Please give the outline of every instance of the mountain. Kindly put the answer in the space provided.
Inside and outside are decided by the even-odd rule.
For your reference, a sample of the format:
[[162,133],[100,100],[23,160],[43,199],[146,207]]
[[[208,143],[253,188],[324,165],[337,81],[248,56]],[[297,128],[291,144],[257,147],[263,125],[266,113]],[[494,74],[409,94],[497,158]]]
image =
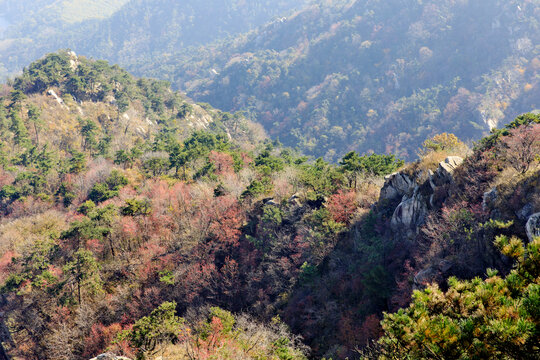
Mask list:
[[122,7],[122,6],[130,0],[78,0],[74,1],[56,0],[40,0],[36,1],[24,0],[1,0],[0,5],[2,8],[2,16],[10,20],[14,24],[19,24],[31,22],[45,24],[50,24],[63,22],[72,23],[80,22],[89,19],[94,19],[107,18]]
[[140,65],[137,71],[142,74],[165,78],[194,98],[229,111],[247,111],[262,124],[271,136],[310,155],[335,162],[348,151],[393,153],[404,158],[413,159],[423,140],[440,132],[451,131],[467,142],[479,139],[492,128],[508,122],[521,113],[533,110],[540,106],[538,74],[540,70],[538,18],[540,7],[536,1],[425,1],[391,0],[387,1],[319,1],[286,18],[281,18],[246,35],[200,48],[196,51],[182,51]]
[[[260,128],[238,113],[226,113],[173,92],[166,82],[135,77],[116,65],[61,50],[30,64],[21,75],[0,87],[0,352],[19,359],[90,359],[105,351],[133,358],[313,359],[404,358],[429,353],[516,359],[538,356],[538,240],[540,217],[540,115],[523,114],[470,149],[453,134],[442,133],[424,141],[419,159],[408,164],[391,155],[347,153],[338,164],[309,158],[266,138]],[[420,335],[427,347],[417,346]],[[505,333],[503,340],[492,333]]]
[[66,1],[57,0],[21,1],[2,0],[4,11],[0,11],[0,76],[4,76],[21,70],[27,63],[48,53],[59,49],[70,48],[79,53],[96,58],[104,59],[127,66],[136,62],[147,62],[161,57],[169,53],[195,45],[205,44],[231,35],[248,31],[303,4],[305,0],[283,1],[273,1],[265,0],[247,1],[243,0],[195,1],[136,0]]

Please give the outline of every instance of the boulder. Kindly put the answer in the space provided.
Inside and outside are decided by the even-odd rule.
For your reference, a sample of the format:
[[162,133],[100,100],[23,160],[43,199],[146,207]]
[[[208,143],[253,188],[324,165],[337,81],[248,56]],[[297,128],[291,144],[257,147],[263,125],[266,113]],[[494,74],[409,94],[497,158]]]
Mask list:
[[448,272],[453,266],[455,264],[451,261],[447,260],[441,260],[438,265],[438,268],[443,274]]
[[496,188],[493,188],[489,191],[483,194],[482,208],[485,212],[490,207],[493,202],[497,199],[498,193]]
[[534,212],[534,209],[532,204],[531,203],[527,203],[525,206],[515,213],[518,218],[519,219],[523,221],[527,220]]
[[526,231],[529,242],[532,242],[535,237],[540,237],[540,212],[534,214],[530,216],[526,224]]
[[440,162],[437,171],[438,175],[447,182],[452,182],[453,180],[452,174],[457,167],[463,163],[463,158],[456,156],[449,156],[442,162]]
[[289,198],[287,202],[289,206],[294,207],[299,207],[303,204],[301,204],[299,196],[296,193]]
[[269,200],[268,203],[267,201],[265,205],[277,207],[279,207],[279,204],[272,199],[273,200]]
[[421,194],[415,194],[414,196],[401,202],[395,210],[391,220],[391,224],[392,230],[396,231],[396,232],[404,229],[409,230],[415,229],[420,225],[424,223],[428,209],[425,200]]
[[411,195],[417,185],[414,180],[407,175],[399,172],[393,174],[385,176],[385,184],[381,190],[380,199],[383,200],[393,200],[399,198],[401,198],[406,195]]

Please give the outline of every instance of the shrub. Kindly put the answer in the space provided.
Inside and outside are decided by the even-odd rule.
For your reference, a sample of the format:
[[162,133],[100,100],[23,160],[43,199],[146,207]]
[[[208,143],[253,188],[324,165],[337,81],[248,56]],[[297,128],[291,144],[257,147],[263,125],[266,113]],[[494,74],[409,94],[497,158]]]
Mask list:
[[448,281],[449,289],[445,292],[441,291],[437,285],[432,285],[423,291],[415,291],[412,305],[393,314],[385,314],[383,325],[384,335],[380,341],[382,349],[379,359],[411,358],[418,359],[432,358],[449,359],[537,359],[540,354],[539,344],[540,286],[540,237],[525,246],[522,240],[500,236],[496,239],[496,244],[503,254],[515,260],[516,266],[505,279],[497,275],[497,271],[488,269],[486,281],[478,278],[462,282],[453,277]]
[[118,195],[119,189],[128,184],[128,180],[121,172],[117,170],[113,170],[109,176],[104,182],[95,184],[90,191],[88,198],[96,203],[99,203],[114,197]]

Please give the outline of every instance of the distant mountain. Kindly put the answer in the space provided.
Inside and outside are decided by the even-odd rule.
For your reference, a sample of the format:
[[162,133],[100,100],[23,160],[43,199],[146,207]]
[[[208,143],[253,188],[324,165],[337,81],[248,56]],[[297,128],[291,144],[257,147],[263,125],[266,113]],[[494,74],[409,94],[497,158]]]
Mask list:
[[420,144],[425,138],[441,132],[453,132],[467,141],[477,140],[491,128],[509,121],[519,114],[540,107],[540,33],[539,28],[540,4],[536,1],[509,0],[485,1],[425,1],[390,0],[386,1],[321,1],[287,18],[279,19],[256,31],[229,41],[139,64],[138,72],[171,80],[174,86],[186,90],[191,97],[227,110],[248,110],[271,134],[290,146],[298,146],[306,153],[335,161],[349,150],[395,153],[406,158],[413,158]]
[[257,0],[253,1],[237,0],[172,1],[164,0],[139,0],[61,1],[57,0],[23,1],[4,0],[1,4],[4,10],[0,10],[0,60],[0,76],[4,76],[20,69],[32,60],[50,52],[65,48],[70,48],[81,54],[120,63],[125,66],[138,61],[147,62],[192,45],[200,45],[234,34],[248,31],[262,25],[277,16],[301,6],[306,0],[283,1]]
[[1,0],[0,5],[2,8],[0,14],[9,19],[15,24],[27,23],[44,24],[50,24],[59,22],[74,23],[83,21],[89,19],[106,19],[130,0],[29,0]]

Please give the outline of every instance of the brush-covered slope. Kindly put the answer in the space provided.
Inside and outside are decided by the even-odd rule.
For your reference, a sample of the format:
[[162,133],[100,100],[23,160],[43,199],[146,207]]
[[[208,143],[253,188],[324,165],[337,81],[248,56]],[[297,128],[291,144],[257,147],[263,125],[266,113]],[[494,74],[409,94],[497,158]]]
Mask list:
[[451,131],[464,140],[477,140],[493,127],[509,122],[519,114],[540,107],[540,93],[538,77],[540,69],[538,20],[540,8],[536,1],[413,1],[391,0],[387,1],[323,1],[248,34],[230,41],[159,59],[141,68],[144,73],[167,78],[194,98],[227,110],[248,110],[264,126],[272,137],[277,137],[287,145],[297,146],[308,155],[324,156],[326,160],[337,160],[349,150],[395,153],[412,160],[424,139],[444,131]]
[[[411,292],[435,281],[444,289],[447,277],[484,278],[489,267],[507,274],[512,262],[497,251],[492,241],[499,235],[528,237],[525,226],[539,211],[539,115],[526,114],[485,139],[472,152],[452,134],[441,134],[425,142],[421,159],[409,165],[391,155],[360,156],[351,151],[336,166],[319,159],[313,162],[278,143],[265,140],[245,118],[194,104],[169,90],[166,83],[135,78],[118,67],[61,52],[32,63],[22,75],[2,88],[0,106],[0,311],[0,347],[15,359],[89,359],[107,350],[128,357],[186,359],[190,358],[300,360],[311,358],[358,359],[360,350],[384,333],[383,340],[400,333],[399,323],[388,317],[381,328],[383,314],[409,305]],[[530,319],[534,304],[509,318],[497,317],[504,332],[512,334],[515,320],[524,324],[522,352],[534,350],[536,329]],[[482,333],[473,331],[471,341],[491,347],[481,322],[476,322]],[[538,280],[530,277],[515,290],[516,298],[535,298],[523,289]],[[398,350],[390,346],[365,349],[384,358]],[[515,239],[510,248],[501,240],[502,248],[520,250]],[[406,313],[414,321],[415,311]]]

